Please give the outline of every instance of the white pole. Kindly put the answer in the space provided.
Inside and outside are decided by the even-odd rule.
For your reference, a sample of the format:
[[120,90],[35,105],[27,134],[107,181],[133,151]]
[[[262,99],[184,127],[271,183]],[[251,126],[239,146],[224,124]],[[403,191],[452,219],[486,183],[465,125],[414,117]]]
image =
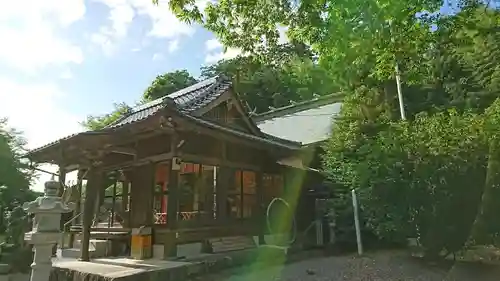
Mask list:
[[395,72],[397,88],[399,104],[401,117],[402,120],[406,120],[405,112],[401,86],[401,81],[399,68],[397,60],[396,59],[395,66]]
[[[395,68],[395,75],[397,87],[397,91],[399,103],[401,119],[406,121],[406,117],[405,115],[403,98],[402,94],[401,81],[399,66],[396,54],[394,54]],[[389,20],[389,31],[391,35],[391,42],[395,45],[395,41],[393,36],[392,35],[392,20]]]
[[213,166],[213,218],[216,219],[217,219],[217,181],[217,166]]
[[354,213],[354,218],[356,234],[357,244],[358,254],[361,255],[363,254],[363,249],[361,237],[360,226],[359,220],[358,205],[356,193],[354,189],[352,189],[352,201]]

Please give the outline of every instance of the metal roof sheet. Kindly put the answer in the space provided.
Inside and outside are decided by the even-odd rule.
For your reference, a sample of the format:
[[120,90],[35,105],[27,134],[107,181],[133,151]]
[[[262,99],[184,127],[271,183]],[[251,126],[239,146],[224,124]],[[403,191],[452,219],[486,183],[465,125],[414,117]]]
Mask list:
[[302,143],[302,145],[305,145],[322,141],[327,139],[330,135],[331,131],[332,119],[340,113],[341,103],[337,102],[324,105],[317,107],[272,118],[258,122],[257,125],[262,132],[279,138]]

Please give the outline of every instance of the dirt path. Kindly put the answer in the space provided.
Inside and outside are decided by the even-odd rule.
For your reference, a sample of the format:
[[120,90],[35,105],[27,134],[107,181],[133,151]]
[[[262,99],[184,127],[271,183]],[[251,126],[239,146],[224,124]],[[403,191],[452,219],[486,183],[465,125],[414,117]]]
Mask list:
[[370,253],[363,257],[349,256],[325,257],[307,260],[282,266],[276,266],[265,268],[255,268],[250,265],[245,267],[209,276],[205,276],[198,280],[217,281],[321,281],[359,281],[363,280],[390,281],[415,281],[419,280],[438,281],[487,281],[500,280],[500,267],[470,265],[458,263],[450,267],[432,267],[410,257],[405,253],[390,251]]

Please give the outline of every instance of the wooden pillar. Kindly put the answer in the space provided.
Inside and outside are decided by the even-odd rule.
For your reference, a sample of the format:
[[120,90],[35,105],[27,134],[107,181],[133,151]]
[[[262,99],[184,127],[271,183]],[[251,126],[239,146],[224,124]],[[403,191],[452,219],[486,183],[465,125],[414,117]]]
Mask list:
[[79,171],[78,169],[77,180],[76,184],[78,195],[76,208],[74,213],[76,215],[81,214],[74,220],[74,224],[72,225],[77,225],[82,223],[82,213],[81,215],[82,209],[82,199],[84,195],[83,184],[83,180],[86,174],[87,174],[87,170],[80,169]]
[[130,181],[127,177],[123,182],[122,189],[122,214],[124,214],[122,225],[126,228],[129,227],[130,215],[129,197],[130,191]]
[[170,170],[168,186],[167,209],[167,226],[171,231],[166,233],[163,243],[164,247],[164,259],[174,258],[177,257],[177,236],[175,231],[178,227],[178,219],[179,217],[178,212],[179,200],[178,202],[179,194],[179,169],[175,163],[176,159],[175,156],[170,162]]
[[[203,211],[206,213],[201,218],[205,221],[203,222],[212,221],[214,218],[214,199],[215,183],[214,185],[215,179],[210,182],[210,183],[205,180],[204,176],[202,177],[203,183],[204,193],[205,195],[203,199],[204,201],[204,207]],[[217,167],[213,166],[213,170],[210,171],[212,173],[212,177],[216,176],[216,172],[215,174],[214,171]],[[209,171],[203,170],[203,164],[201,168],[202,173],[208,173]]]
[[[59,167],[59,181],[60,185],[58,191],[58,196],[61,197],[63,196],[65,189],[66,173],[65,166],[62,164],[60,164]],[[64,230],[64,225],[66,221],[68,215],[64,214],[62,216],[61,214],[60,224],[60,228],[63,232]]]
[[[63,164],[59,164],[59,181],[60,185],[58,191],[58,196],[62,198],[65,189],[65,185],[66,173],[65,167]],[[62,214],[60,220],[60,230],[64,232],[64,225],[66,221],[67,217],[67,215],[66,214]],[[52,249],[52,256],[56,256],[57,249],[58,245],[56,244],[55,244]],[[65,246],[64,245],[60,245],[61,249]]]
[[100,209],[101,211],[101,206],[103,205],[105,197],[105,191],[108,186],[106,185],[110,182],[107,179],[107,178],[105,173],[101,173],[101,180],[98,187],[97,188],[97,197],[94,203],[94,223],[96,226],[99,222],[99,219],[101,214]]
[[87,185],[85,191],[85,198],[83,210],[82,240],[81,243],[81,252],[80,261],[89,261],[90,259],[89,255],[90,235],[91,228],[96,199],[97,201],[97,195],[102,184],[103,174],[101,170],[97,167],[91,167],[88,173],[88,178]]
[[165,236],[164,247],[164,258],[166,259],[174,257],[177,257],[177,244],[175,231],[178,226],[178,222],[179,214],[178,216],[179,196],[179,186],[180,160],[178,157],[179,153],[179,150],[177,146],[180,140],[178,135],[175,131],[172,137],[170,150],[172,153],[173,157],[169,164],[169,178],[168,187],[167,210],[167,226],[171,231]]
[[[73,213],[72,219],[76,216],[78,216],[71,222],[72,226],[76,226],[81,220],[81,213],[80,215],[81,209],[82,187],[84,172],[84,170],[79,169],[81,170],[78,170],[76,186],[77,192],[79,193],[77,198],[76,207]],[[74,245],[75,238],[75,234],[74,233],[70,233],[69,242],[69,246],[71,249]]]
[[118,181],[119,180],[115,178],[115,182],[113,183],[112,194],[112,205],[111,216],[109,225],[112,227],[114,226],[115,218],[115,213],[116,197],[116,193]]
[[266,231],[266,216],[265,211],[266,213],[264,202],[264,192],[263,179],[263,175],[262,171],[256,171],[256,194],[257,200],[256,209],[257,207],[256,214],[256,222],[258,229],[258,241],[259,245],[266,245],[264,236]]
[[130,182],[128,179],[124,179],[122,183],[122,211],[125,212],[129,209],[128,202],[129,204],[129,194]]
[[230,184],[231,176],[231,171],[233,170],[226,166],[222,166],[218,168],[220,172],[218,176],[216,191],[217,209],[217,220],[219,223],[223,223],[227,221],[228,216],[227,215],[228,205],[227,207],[228,191],[228,184]]
[[63,194],[65,189],[66,175],[65,165],[61,164],[59,166],[59,180],[60,186],[58,192],[58,196],[61,197],[62,197]]
[[130,212],[130,219],[129,223],[131,228],[137,228],[143,226],[151,226],[153,222],[152,213],[153,213],[152,206],[153,198],[154,182],[152,179],[152,174],[154,171],[154,164],[148,164],[136,167],[131,172],[131,180],[130,195],[131,199]]

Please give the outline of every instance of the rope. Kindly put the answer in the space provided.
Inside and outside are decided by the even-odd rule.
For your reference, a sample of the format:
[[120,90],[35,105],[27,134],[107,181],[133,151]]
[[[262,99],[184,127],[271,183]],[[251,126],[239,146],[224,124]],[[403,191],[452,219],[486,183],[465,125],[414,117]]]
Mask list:
[[[271,206],[278,201],[282,203],[287,207],[291,214],[292,210],[288,202],[282,198],[277,197],[272,199],[267,208],[266,215],[266,219],[267,227],[270,233],[274,233],[272,231],[270,216],[270,214]],[[296,217],[292,215],[292,229],[291,234],[292,234],[291,238],[287,241],[284,243],[290,245],[294,243],[296,239],[297,233],[297,228],[295,218]]]

